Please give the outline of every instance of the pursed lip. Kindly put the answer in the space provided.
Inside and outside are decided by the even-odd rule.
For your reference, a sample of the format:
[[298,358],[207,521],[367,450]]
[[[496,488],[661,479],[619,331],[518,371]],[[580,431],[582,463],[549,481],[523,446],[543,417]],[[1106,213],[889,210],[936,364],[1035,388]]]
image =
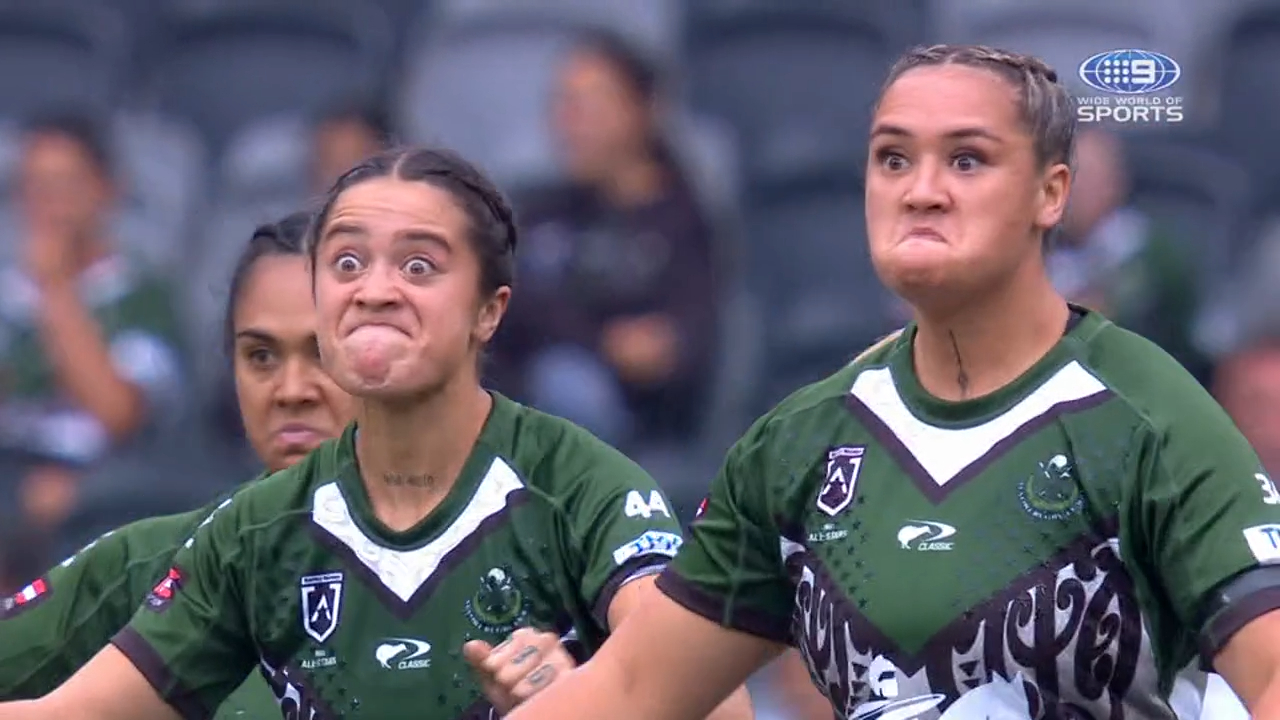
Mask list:
[[349,336],[364,328],[386,328],[400,333],[407,336],[409,335],[407,329],[396,323],[384,321],[363,321],[351,324],[344,335]]
[[322,431],[308,424],[297,422],[291,422],[278,427],[273,433],[273,439],[277,444],[287,448],[310,448],[323,442],[327,437]]
[[944,235],[933,227],[920,225],[910,228],[902,237],[902,241],[917,240],[945,243],[948,241]]

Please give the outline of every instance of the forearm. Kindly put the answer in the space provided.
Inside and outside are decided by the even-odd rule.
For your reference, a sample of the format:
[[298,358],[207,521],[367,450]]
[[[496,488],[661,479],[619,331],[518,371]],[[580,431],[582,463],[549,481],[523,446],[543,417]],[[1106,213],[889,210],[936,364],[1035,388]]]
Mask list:
[[34,720],[51,717],[50,713],[45,711],[43,700],[22,700],[0,703],[0,720]]
[[645,720],[656,717],[669,717],[661,714],[661,708],[652,707],[654,698],[645,698],[635,691],[634,683],[628,681],[624,669],[605,657],[597,656],[514,710],[504,720],[595,720],[606,717],[616,720]]
[[755,717],[749,693],[744,685],[737,689],[708,716],[706,720],[751,720]]
[[126,436],[135,429],[140,419],[143,401],[139,391],[116,371],[108,346],[93,316],[77,296],[74,284],[68,282],[42,284],[38,326],[45,355],[54,369],[62,389],[105,427],[113,438],[118,439]]
[[1280,720],[1280,672],[1273,671],[1271,678],[1264,690],[1250,708],[1251,717],[1255,720]]

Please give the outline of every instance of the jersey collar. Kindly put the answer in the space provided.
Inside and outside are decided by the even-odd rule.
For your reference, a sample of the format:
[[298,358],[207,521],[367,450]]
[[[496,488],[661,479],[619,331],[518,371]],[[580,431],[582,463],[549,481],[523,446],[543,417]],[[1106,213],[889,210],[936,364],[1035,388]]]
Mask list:
[[359,429],[354,422],[345,429],[335,448],[339,485],[356,523],[370,537],[376,538],[390,547],[408,549],[423,545],[433,540],[453,523],[477,490],[496,454],[510,443],[503,440],[510,435],[515,419],[517,404],[498,393],[492,391],[493,403],[489,416],[455,483],[438,507],[414,527],[401,532],[392,531],[376,518],[360,473],[356,452],[355,439]]
[[1075,356],[1076,345],[1090,337],[1109,322],[1097,312],[1072,305],[1073,310],[1081,314],[1080,319],[1069,326],[1062,339],[1039,361],[1017,379],[996,391],[975,399],[962,401],[948,401],[933,396],[923,388],[915,371],[911,349],[918,329],[914,322],[908,324],[889,356],[889,365],[894,383],[907,407],[920,419],[938,426],[966,427],[981,424],[1007,411],[1032,392]]

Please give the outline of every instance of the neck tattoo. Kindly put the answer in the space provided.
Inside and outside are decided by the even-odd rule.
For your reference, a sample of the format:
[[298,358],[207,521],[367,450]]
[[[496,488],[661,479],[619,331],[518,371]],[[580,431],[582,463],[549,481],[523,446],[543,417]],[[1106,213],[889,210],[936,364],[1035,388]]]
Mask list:
[[383,480],[386,485],[393,487],[409,487],[430,489],[436,485],[436,478],[428,474],[408,474],[389,472],[383,474]]
[[949,332],[949,336],[956,361],[958,371],[956,381],[960,392],[961,398],[967,398],[969,394],[969,378],[963,364],[962,358],[954,332]]

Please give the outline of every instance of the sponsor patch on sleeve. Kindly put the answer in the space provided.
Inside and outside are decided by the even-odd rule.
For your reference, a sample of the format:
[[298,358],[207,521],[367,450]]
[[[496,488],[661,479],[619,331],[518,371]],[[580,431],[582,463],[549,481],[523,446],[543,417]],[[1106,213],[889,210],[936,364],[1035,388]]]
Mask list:
[[165,578],[160,581],[151,591],[146,598],[145,605],[150,609],[158,612],[167,608],[181,587],[183,580],[183,574],[179,568],[173,567],[169,571]]
[[705,497],[699,504],[695,512],[693,520],[697,520],[702,517],[706,510],[709,502],[709,497]]
[[638,537],[616,549],[613,553],[613,559],[617,565],[621,565],[634,558],[649,555],[659,555],[671,558],[675,557],[683,542],[683,538],[678,534],[660,531],[647,531]]
[[0,620],[7,619],[35,606],[50,594],[51,589],[46,579],[40,577],[16,593],[0,600]]

